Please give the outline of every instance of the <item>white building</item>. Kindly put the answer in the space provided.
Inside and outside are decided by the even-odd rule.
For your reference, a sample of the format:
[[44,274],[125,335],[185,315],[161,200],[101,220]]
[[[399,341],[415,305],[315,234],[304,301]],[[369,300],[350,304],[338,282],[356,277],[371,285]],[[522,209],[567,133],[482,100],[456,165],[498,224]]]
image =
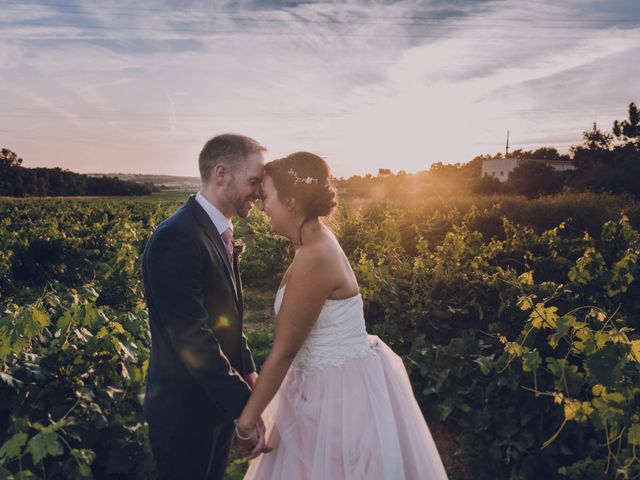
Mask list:
[[500,182],[507,182],[510,173],[519,165],[525,162],[539,162],[550,166],[557,171],[575,170],[574,166],[570,161],[560,160],[526,159],[511,157],[504,158],[496,158],[488,160],[483,160],[482,165],[482,176],[489,176],[497,178]]

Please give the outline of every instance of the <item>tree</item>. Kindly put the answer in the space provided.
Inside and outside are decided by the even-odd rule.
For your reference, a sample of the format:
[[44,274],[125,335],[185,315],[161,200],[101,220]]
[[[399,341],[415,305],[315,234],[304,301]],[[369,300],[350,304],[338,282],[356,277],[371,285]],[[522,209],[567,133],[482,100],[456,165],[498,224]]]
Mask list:
[[483,154],[475,157],[467,163],[462,165],[461,169],[466,177],[477,178],[481,177],[482,167],[483,161],[487,160],[491,160],[493,157],[487,154]]
[[613,135],[601,131],[594,121],[592,130],[583,131],[583,141],[581,145],[571,147],[570,150],[572,156],[573,164],[581,171],[589,170],[595,165],[601,163],[611,163],[613,156]]
[[19,167],[22,163],[23,160],[14,152],[6,148],[2,148],[0,152],[0,171],[5,171],[10,168]]
[[627,144],[631,143],[635,145],[637,149],[640,149],[640,112],[634,102],[630,102],[628,109],[628,119],[620,122],[616,120],[614,122],[612,131],[615,137]]
[[610,134],[602,132],[596,125],[598,124],[594,121],[592,130],[583,132],[583,147],[592,151],[608,151],[612,149],[613,136]]
[[526,161],[517,166],[509,176],[507,183],[507,188],[514,193],[524,195],[529,198],[533,198],[541,195],[557,193],[562,189],[562,182],[557,172],[550,166],[544,163],[535,161]]
[[565,154],[560,154],[556,148],[550,147],[541,147],[534,150],[523,150],[519,149],[513,151],[512,156],[517,158],[528,159],[555,160],[569,160],[569,156]]
[[472,186],[473,193],[484,195],[495,194],[500,193],[502,187],[501,182],[497,178],[486,175],[478,179],[474,179]]
[[25,168],[21,166],[22,160],[16,153],[3,147],[0,151],[0,196],[9,196],[84,195],[149,195],[156,190],[152,184],[146,183],[145,184],[120,180],[114,177],[91,178],[86,175],[61,170],[60,168]]

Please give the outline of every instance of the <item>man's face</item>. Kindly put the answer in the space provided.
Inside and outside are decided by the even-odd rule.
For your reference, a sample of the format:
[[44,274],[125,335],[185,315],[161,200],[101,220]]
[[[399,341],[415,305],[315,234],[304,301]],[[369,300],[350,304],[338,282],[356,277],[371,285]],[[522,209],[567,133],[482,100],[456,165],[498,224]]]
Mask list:
[[227,199],[232,206],[236,215],[242,218],[247,217],[255,200],[259,199],[261,194],[261,183],[263,175],[264,161],[262,153],[253,153],[247,157],[245,161],[236,166],[230,174],[230,180],[227,185],[226,192]]

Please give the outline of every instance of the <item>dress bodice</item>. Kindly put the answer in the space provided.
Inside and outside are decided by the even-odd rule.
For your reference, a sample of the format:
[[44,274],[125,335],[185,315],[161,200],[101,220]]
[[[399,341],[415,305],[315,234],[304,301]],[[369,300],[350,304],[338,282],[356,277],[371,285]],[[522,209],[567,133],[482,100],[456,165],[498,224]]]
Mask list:
[[[292,367],[310,367],[328,364],[335,365],[340,365],[349,359],[363,355],[367,352],[369,346],[364,317],[362,298],[360,294],[349,298],[336,300],[326,299],[317,320],[305,341],[295,357]],[[282,286],[277,292],[274,307],[276,316],[280,309],[286,286]]]

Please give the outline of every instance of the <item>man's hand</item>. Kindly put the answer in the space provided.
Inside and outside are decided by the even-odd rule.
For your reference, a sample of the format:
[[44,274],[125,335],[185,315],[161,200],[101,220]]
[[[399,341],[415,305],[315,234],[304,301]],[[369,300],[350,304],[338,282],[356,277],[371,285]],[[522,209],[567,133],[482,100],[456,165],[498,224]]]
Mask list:
[[266,427],[261,417],[260,417],[256,425],[256,429],[258,437],[258,442],[254,448],[249,454],[247,458],[250,460],[256,457],[262,453],[269,453],[274,449],[266,444]]
[[254,389],[258,378],[258,373],[256,372],[252,372],[248,374],[247,374],[245,378],[249,386],[252,390]]

